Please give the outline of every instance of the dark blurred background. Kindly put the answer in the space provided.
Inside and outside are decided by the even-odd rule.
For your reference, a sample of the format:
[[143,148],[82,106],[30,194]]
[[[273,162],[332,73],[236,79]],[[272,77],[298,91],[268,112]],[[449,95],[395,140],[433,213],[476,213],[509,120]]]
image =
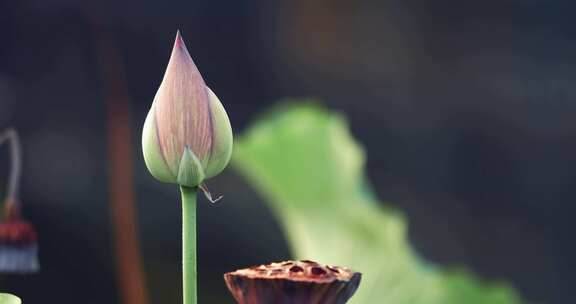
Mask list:
[[[0,290],[18,293],[26,303],[120,303],[114,264],[109,195],[108,133],[111,116],[131,127],[132,158],[136,207],[151,303],[178,303],[180,296],[180,213],[177,187],[156,182],[145,169],[140,148],[140,129],[165,69],[176,30],[180,29],[191,53],[208,84],[218,94],[230,116],[235,132],[240,134],[255,118],[282,97],[317,97],[330,108],[343,112],[349,119],[353,132],[368,151],[368,174],[383,200],[404,211],[410,220],[410,236],[421,254],[431,261],[445,265],[466,266],[488,279],[508,279],[531,303],[576,303],[574,220],[576,193],[576,30],[573,1],[516,0],[470,1],[441,0],[367,1],[324,0],[196,1],[18,1],[0,1],[0,127],[15,126],[22,134],[24,150],[24,173],[22,183],[24,214],[39,229],[42,270],[38,275],[2,277]],[[232,169],[209,183],[214,192],[226,195],[224,202],[214,205],[201,198],[199,206],[200,301],[204,303],[232,303],[223,283],[222,273],[244,266],[286,258],[290,255],[280,230],[254,191]],[[109,110],[118,95],[129,103],[130,114]],[[4,181],[8,171],[8,154],[3,150],[1,168]]]

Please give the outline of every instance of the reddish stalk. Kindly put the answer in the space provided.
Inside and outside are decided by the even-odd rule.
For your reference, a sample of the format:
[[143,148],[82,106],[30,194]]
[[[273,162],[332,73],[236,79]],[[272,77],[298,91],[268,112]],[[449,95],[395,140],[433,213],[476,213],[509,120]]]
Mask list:
[[122,303],[129,304],[148,304],[148,298],[142,264],[138,234],[133,185],[132,133],[130,128],[131,116],[122,58],[114,44],[113,39],[108,32],[97,27],[95,30],[97,51],[102,72],[103,85],[106,91],[107,121],[107,151],[109,163],[108,175],[109,185],[109,197],[111,210],[118,282],[122,298]]
[[5,220],[18,220],[20,217],[20,212],[19,187],[19,182],[21,175],[21,147],[18,134],[14,128],[8,128],[0,134],[0,145],[4,144],[4,142],[9,142],[10,151],[11,165],[6,197],[4,203],[4,214]]

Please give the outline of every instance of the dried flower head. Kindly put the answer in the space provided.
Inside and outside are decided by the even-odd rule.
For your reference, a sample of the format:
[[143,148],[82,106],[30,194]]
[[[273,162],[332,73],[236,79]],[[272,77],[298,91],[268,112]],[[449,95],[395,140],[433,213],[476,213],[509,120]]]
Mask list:
[[23,220],[12,220],[0,222],[0,272],[5,273],[33,273],[38,272],[40,267],[38,259],[38,255],[37,234],[33,226],[29,223]]
[[33,226],[21,217],[21,202],[19,198],[19,184],[21,172],[21,153],[20,140],[17,131],[11,127],[0,132],[0,145],[8,142],[10,149],[11,166],[7,192],[3,207],[4,211],[0,220],[0,273],[34,273],[39,271],[40,267],[38,259],[38,254],[37,233]]
[[214,176],[221,172],[229,162],[232,150],[232,131],[228,117],[221,103],[217,97],[206,85],[199,71],[190,56],[178,31],[169,63],[162,82],[157,92],[144,125],[142,142],[145,161],[148,169],[154,177],[163,182],[174,183],[184,186],[195,187],[201,185],[204,180]]
[[263,304],[267,303],[284,304],[344,304],[352,297],[359,285],[361,278],[361,274],[342,267],[322,265],[312,261],[304,260],[302,261],[287,261],[265,265],[256,266],[231,272],[224,275],[227,286],[234,297],[239,304]]

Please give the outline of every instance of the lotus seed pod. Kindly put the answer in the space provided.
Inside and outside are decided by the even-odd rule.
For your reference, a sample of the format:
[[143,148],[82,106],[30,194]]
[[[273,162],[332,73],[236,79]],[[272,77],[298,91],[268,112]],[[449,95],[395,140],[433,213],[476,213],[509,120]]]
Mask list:
[[145,162],[148,169],[155,178],[161,181],[191,187],[199,186],[203,181],[220,173],[226,166],[230,160],[232,149],[232,132],[230,122],[222,104],[217,97],[206,85],[199,71],[190,56],[178,31],[170,60],[162,82],[156,94],[149,112],[146,118],[143,130],[142,143]]
[[287,261],[265,265],[256,266],[227,273],[224,276],[228,289],[239,304],[266,304],[270,303],[281,304],[344,304],[352,297],[359,285],[361,278],[361,274],[342,267],[322,265],[312,261],[304,260],[302,261]]

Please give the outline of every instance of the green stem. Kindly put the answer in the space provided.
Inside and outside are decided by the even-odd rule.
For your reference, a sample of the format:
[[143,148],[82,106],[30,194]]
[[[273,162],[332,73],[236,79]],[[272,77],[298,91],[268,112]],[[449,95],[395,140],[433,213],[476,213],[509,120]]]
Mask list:
[[196,207],[197,187],[192,187],[180,186],[182,201],[182,250],[183,272],[183,304],[197,304],[197,272],[196,223]]

